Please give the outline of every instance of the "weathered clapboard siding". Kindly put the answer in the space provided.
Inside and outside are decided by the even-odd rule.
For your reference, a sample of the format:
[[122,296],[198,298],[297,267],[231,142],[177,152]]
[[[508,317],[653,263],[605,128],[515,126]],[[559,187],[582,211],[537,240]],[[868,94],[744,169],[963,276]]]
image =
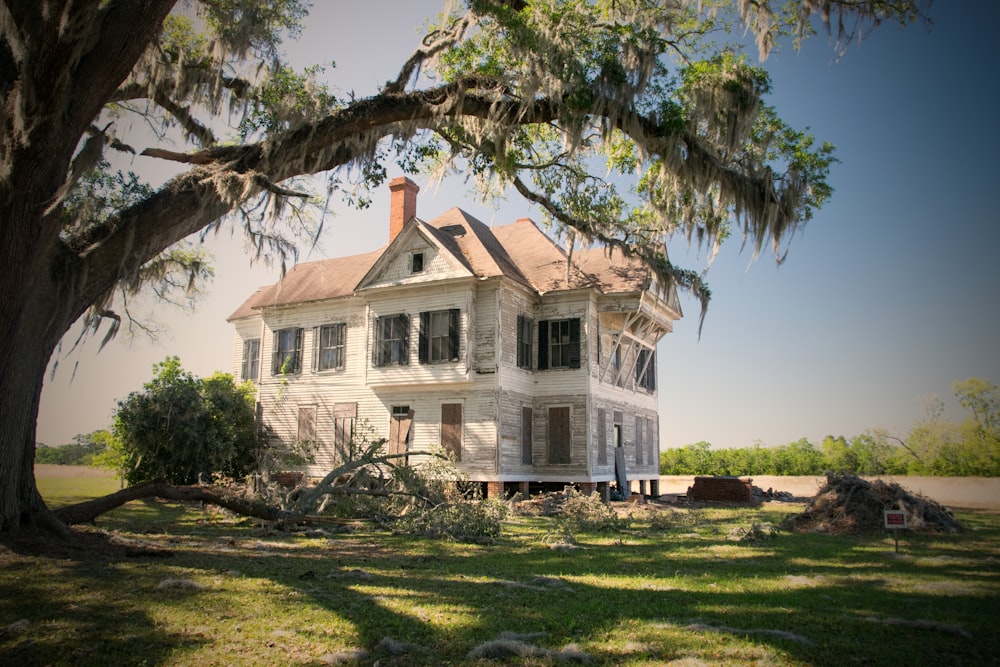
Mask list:
[[[441,252],[418,232],[415,228],[409,227],[400,236],[398,245],[394,245],[390,255],[383,256],[375,266],[375,274],[361,284],[364,289],[409,284],[428,283],[458,277],[470,277],[470,272],[459,264],[453,257]],[[413,253],[423,253],[423,270],[413,273],[411,261]]]
[[496,373],[498,365],[497,361],[498,321],[498,314],[499,286],[494,280],[487,283],[481,283],[473,293],[473,306],[470,310],[470,327],[472,331],[472,368],[476,373],[485,374]]
[[[524,463],[522,455],[522,436],[523,432],[522,409],[526,407],[531,408],[533,417],[535,412],[534,400],[531,395],[515,391],[501,390],[499,394],[500,448],[500,475],[521,475],[529,480],[534,470],[535,452],[532,446],[532,463]],[[531,426],[532,444],[534,445],[543,434],[535,434],[534,422]]]
[[[625,458],[630,479],[658,479],[659,440],[658,415],[655,397],[646,396],[637,401],[628,391],[604,388],[594,392],[591,405],[594,417],[591,421],[593,447],[590,452],[594,475],[610,479],[614,472],[614,413],[621,413],[622,443],[626,454]],[[598,425],[597,414],[602,408],[605,412],[605,441],[607,448],[606,462],[601,465],[599,448],[601,441]],[[641,435],[642,459],[637,459],[637,417],[642,418],[643,430]]]
[[[367,354],[366,383],[373,386],[412,385],[438,385],[444,383],[464,383],[471,382],[469,353],[471,341],[470,321],[474,303],[473,285],[468,280],[444,285],[427,286],[419,290],[408,287],[367,294],[366,337]],[[458,360],[424,364],[418,363],[417,344],[419,336],[419,312],[445,310],[457,307],[460,311],[460,323]],[[375,339],[375,325],[379,317],[406,314],[409,319],[409,342],[408,361],[405,365],[373,366],[371,362]]]

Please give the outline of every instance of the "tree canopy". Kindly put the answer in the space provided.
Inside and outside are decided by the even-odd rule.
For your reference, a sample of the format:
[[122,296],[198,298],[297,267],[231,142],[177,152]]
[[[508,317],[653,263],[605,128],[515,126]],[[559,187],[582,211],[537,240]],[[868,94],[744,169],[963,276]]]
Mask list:
[[255,419],[255,389],[251,382],[237,385],[230,374],[218,373],[204,379],[196,377],[183,369],[177,357],[169,357],[154,367],[154,377],[139,391],[133,392],[119,403],[113,426],[115,461],[107,461],[121,472],[125,481],[131,485],[160,479],[175,484],[193,484],[200,481],[209,482],[215,474],[239,480],[254,470],[262,441]]
[[[662,277],[707,303],[711,293],[699,273],[670,263],[663,242],[678,235],[710,250],[735,234],[756,253],[769,245],[782,258],[789,238],[832,193],[826,179],[834,148],[789,125],[765,100],[770,86],[766,71],[742,54],[739,38],[748,30],[762,59],[780,39],[795,41],[824,28],[841,45],[885,21],[908,23],[922,18],[920,0],[794,2],[602,0],[474,0],[451,2],[410,57],[369,97],[339,96],[317,83],[315,69],[296,73],[281,60],[281,41],[296,34],[307,12],[300,0],[203,0],[183,4],[173,0],[4,2],[0,2],[0,218],[4,233],[0,287],[0,389],[6,397],[0,411],[0,528],[14,528],[46,508],[33,484],[34,430],[45,364],[75,321],[94,333],[106,322],[105,342],[128,315],[127,299],[147,285],[169,298],[183,298],[209,270],[200,251],[182,240],[228,220],[236,222],[258,255],[293,257],[297,231],[310,234],[308,209],[317,203],[295,179],[327,173],[329,190],[357,206],[391,169],[469,172],[487,189],[508,187],[542,207],[571,243],[598,242],[643,257]],[[108,155],[114,151],[142,154],[174,163],[180,172],[157,189],[109,166]],[[157,133],[158,145],[144,147],[122,130],[129,115],[140,118]]]

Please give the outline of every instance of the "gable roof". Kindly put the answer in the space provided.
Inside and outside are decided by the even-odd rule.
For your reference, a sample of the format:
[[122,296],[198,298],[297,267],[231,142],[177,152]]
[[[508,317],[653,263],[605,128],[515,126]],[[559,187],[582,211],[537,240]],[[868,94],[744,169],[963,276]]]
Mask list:
[[[428,222],[412,217],[405,226],[414,226],[478,278],[505,277],[542,294],[560,291],[591,288],[607,293],[635,292],[645,288],[650,276],[649,270],[638,258],[627,258],[619,251],[610,252],[602,248],[577,249],[570,263],[565,252],[557,245],[532,221],[526,218],[512,224],[491,228],[459,208],[453,208]],[[297,264],[277,283],[259,289],[229,317],[230,321],[252,316],[261,308],[319,301],[353,295],[396,241],[371,253]]]

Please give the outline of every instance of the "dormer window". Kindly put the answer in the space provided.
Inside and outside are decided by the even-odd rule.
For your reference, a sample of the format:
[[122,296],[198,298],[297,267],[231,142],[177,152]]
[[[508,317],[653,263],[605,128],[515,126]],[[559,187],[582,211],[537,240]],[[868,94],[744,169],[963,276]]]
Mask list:
[[415,274],[423,272],[424,268],[424,252],[411,253],[411,273]]

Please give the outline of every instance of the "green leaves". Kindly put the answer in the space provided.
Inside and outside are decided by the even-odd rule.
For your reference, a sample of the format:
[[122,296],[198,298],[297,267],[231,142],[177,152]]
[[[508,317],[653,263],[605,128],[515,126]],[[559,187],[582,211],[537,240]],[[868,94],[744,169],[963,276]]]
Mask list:
[[131,485],[161,478],[176,484],[194,484],[201,479],[207,482],[215,475],[239,478],[255,469],[255,455],[260,445],[260,437],[255,424],[254,389],[252,384],[236,385],[231,375],[219,373],[200,380],[182,368],[178,357],[172,356],[155,365],[153,379],[145,384],[142,392],[133,392],[119,404],[112,431],[121,449],[119,462],[125,480]]

